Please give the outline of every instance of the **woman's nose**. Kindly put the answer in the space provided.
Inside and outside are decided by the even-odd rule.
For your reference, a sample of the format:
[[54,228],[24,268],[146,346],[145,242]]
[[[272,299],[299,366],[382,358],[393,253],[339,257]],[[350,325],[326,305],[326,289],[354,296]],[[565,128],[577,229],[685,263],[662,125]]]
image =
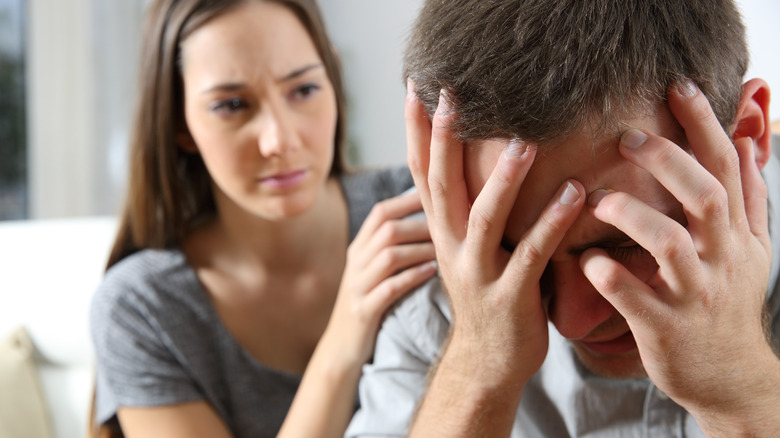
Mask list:
[[301,146],[299,137],[294,120],[294,116],[289,108],[282,102],[272,102],[265,107],[263,112],[260,117],[261,121],[259,129],[258,144],[261,155],[268,157],[282,155]]

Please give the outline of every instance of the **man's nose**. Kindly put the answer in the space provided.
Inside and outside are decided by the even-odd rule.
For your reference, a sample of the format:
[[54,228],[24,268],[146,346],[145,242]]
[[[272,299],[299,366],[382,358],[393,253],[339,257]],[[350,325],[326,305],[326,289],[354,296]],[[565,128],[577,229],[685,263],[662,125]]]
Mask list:
[[543,287],[549,295],[548,316],[561,335],[570,339],[579,339],[589,334],[592,330],[611,317],[617,311],[607,300],[603,298],[583,274],[576,256],[564,262],[551,262],[545,273]]

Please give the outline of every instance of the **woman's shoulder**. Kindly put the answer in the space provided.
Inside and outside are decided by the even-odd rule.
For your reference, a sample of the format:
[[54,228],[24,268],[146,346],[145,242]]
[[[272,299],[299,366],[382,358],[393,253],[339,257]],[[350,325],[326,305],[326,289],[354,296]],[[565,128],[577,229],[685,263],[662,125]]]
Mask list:
[[166,282],[171,280],[189,274],[192,270],[183,253],[177,249],[144,249],[128,256],[116,263],[106,271],[102,285],[125,285],[129,286],[153,283],[164,278]]
[[[123,313],[132,308],[138,311],[144,308],[144,314],[155,309],[164,313],[165,308],[182,301],[192,302],[193,289],[198,287],[197,277],[181,251],[174,249],[164,250],[146,249],[127,256],[107,270],[103,279],[94,294],[92,300],[93,315],[112,315]],[[95,308],[101,309],[95,313]]]
[[396,166],[391,167],[372,169],[364,169],[346,174],[341,177],[342,185],[347,196],[353,195],[372,196],[380,200],[396,196],[402,193],[412,187],[414,183],[409,169],[405,166]]
[[413,180],[409,169],[403,166],[362,170],[340,176],[345,198],[348,206],[350,218],[350,240],[354,239],[363,222],[375,204],[383,200],[399,195],[413,187]]

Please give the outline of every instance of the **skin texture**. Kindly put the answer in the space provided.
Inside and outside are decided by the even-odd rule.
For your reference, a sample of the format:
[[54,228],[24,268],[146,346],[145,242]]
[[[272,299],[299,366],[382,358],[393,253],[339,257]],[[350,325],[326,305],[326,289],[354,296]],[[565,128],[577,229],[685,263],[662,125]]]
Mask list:
[[[360,367],[370,357],[381,316],[392,303],[435,273],[434,250],[425,222],[401,220],[422,207],[417,194],[401,196],[376,204],[348,248],[348,210],[338,179],[328,177],[333,158],[337,111],[333,89],[310,37],[293,13],[279,4],[249,1],[203,24],[183,42],[182,55],[187,131],[181,133],[179,147],[202,156],[210,175],[218,211],[217,219],[188,236],[182,248],[227,329],[250,354],[265,365],[304,376],[279,437],[342,436],[353,410]],[[206,400],[156,407],[119,407],[118,418],[127,437],[230,437],[232,433]]]
[[487,141],[461,144],[447,127],[451,114],[444,93],[432,123],[415,97],[412,83],[407,103],[408,160],[429,221],[442,277],[455,316],[448,343],[415,420],[411,436],[509,436],[525,383],[540,367],[547,352],[547,315],[562,335],[570,340],[584,366],[605,377],[649,376],[659,388],[690,412],[708,436],[772,436],[780,427],[773,413],[780,402],[775,390],[780,382],[780,365],[762,331],[761,316],[771,257],[767,227],[766,188],[758,172],[769,157],[768,88],[762,80],[746,82],[731,139],[718,124],[706,99],[691,82],[671,87],[666,108],[622,121],[622,132],[580,132],[544,150],[518,141]]

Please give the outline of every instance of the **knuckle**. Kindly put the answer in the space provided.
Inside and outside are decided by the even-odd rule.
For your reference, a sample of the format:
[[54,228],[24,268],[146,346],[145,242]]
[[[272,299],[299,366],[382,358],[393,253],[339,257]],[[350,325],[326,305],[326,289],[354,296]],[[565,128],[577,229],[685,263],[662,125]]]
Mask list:
[[540,263],[546,263],[543,253],[539,247],[533,243],[527,240],[526,240],[516,247],[515,251],[518,256],[523,260],[524,260],[526,265],[536,265]]
[[386,247],[379,252],[378,259],[382,266],[389,267],[393,267],[397,265],[402,261],[402,255],[399,249],[395,247]]
[[702,214],[708,217],[716,217],[724,213],[728,208],[728,194],[725,187],[717,183],[707,184],[698,195],[698,199],[696,201]]
[[394,243],[398,241],[401,234],[401,229],[400,224],[396,221],[386,221],[381,225],[379,230],[377,234],[381,241],[385,245],[389,245]]
[[669,227],[665,227],[660,230],[657,237],[657,249],[658,253],[657,257],[667,259],[677,259],[687,254],[688,248],[689,235],[687,231],[680,226],[673,226]]
[[474,206],[470,212],[468,222],[469,230],[475,230],[479,232],[483,233],[487,231],[492,227],[493,219],[491,216],[478,207]]
[[721,174],[732,175],[740,174],[740,168],[739,157],[735,148],[733,147],[726,147],[722,153],[717,157],[715,162],[717,169]]
[[389,215],[390,211],[389,200],[384,200],[374,204],[369,214],[371,216],[382,221],[386,221]]
[[673,161],[676,154],[683,152],[679,147],[668,140],[664,139],[661,143],[661,147],[656,148],[652,149],[652,157],[654,161],[663,165]]
[[614,265],[608,264],[601,267],[601,272],[596,276],[589,279],[597,290],[606,291],[618,291],[623,287],[623,283],[619,279],[617,269]]
[[444,198],[448,195],[449,189],[446,183],[442,180],[429,174],[428,181],[428,186],[431,196],[435,196],[437,197]]

